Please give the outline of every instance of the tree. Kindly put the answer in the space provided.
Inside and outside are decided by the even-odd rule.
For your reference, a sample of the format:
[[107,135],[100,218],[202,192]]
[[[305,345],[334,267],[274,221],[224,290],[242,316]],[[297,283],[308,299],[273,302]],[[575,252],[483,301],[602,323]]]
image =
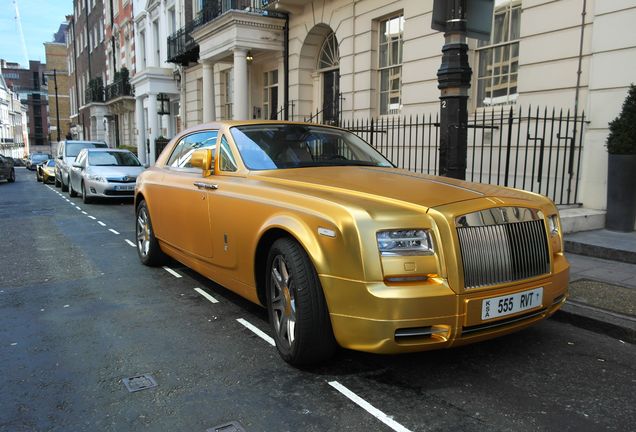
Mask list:
[[610,132],[607,141],[607,145],[608,153],[613,154],[636,154],[636,86],[631,84],[626,98],[623,104],[621,112],[614,120],[609,123],[609,128]]

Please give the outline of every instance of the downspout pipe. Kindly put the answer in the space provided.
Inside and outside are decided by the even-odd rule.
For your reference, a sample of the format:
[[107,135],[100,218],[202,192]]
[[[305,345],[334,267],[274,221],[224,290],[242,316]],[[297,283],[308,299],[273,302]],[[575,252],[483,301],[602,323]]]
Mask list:
[[289,63],[289,14],[287,13],[285,14],[284,37],[284,120],[287,121],[289,120],[289,70],[290,72]]
[[[583,0],[583,5],[581,15],[580,42],[578,60],[577,78],[576,83],[575,95],[574,112],[575,116],[578,116],[579,112],[579,104],[580,86],[582,71],[583,48],[584,42],[585,19],[586,17],[586,0]],[[575,127],[576,129],[576,122]]]

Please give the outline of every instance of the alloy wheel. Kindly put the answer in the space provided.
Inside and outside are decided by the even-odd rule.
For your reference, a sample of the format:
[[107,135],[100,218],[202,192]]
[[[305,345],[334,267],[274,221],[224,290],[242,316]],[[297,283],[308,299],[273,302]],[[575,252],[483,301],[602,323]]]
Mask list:
[[274,324],[274,328],[278,335],[281,341],[286,342],[289,348],[293,345],[295,338],[295,330],[297,315],[293,276],[291,273],[283,255],[277,255],[274,259],[272,264],[270,277],[271,277],[270,292]]
[[136,226],[137,238],[137,246],[139,251],[142,256],[147,256],[150,248],[150,227],[146,208],[142,207],[138,213]]

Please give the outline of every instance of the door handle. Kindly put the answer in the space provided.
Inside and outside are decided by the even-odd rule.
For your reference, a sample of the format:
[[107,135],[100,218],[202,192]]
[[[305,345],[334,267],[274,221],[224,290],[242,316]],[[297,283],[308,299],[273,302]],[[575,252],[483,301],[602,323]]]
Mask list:
[[218,189],[218,185],[217,184],[213,184],[201,182],[194,182],[194,184],[197,188],[202,189],[214,190]]

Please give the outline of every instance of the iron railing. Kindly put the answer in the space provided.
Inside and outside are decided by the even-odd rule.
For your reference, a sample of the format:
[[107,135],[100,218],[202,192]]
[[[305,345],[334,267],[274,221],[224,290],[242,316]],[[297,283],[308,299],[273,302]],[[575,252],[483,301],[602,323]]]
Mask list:
[[[503,108],[479,111],[468,118],[468,146],[466,180],[476,182],[494,184],[522,189],[548,196],[558,205],[579,204],[578,188],[584,131],[587,121],[584,113],[577,115],[567,111],[543,108]],[[382,117],[378,119],[369,119],[342,121],[339,126],[355,133],[368,142],[398,167],[416,172],[437,175],[439,166],[439,114],[402,117]]]
[[87,104],[96,102],[101,103],[105,102],[104,91],[104,85],[94,85],[86,88],[85,93],[85,103]]
[[130,97],[134,96],[134,92],[133,88],[128,79],[120,79],[106,86],[105,91],[105,100],[108,101],[121,97]]

